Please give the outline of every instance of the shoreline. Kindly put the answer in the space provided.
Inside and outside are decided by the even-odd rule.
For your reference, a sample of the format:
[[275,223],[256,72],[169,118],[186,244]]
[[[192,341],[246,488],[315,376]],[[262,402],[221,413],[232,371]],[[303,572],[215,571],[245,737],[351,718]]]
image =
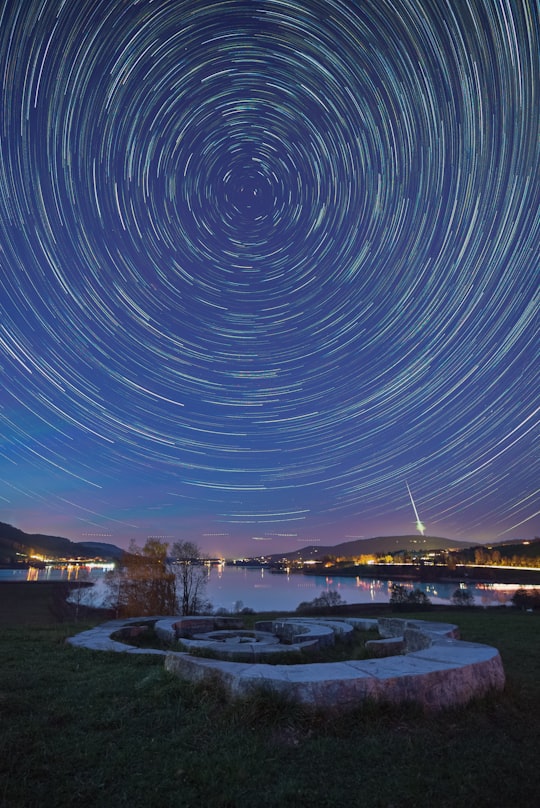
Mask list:
[[354,577],[369,578],[381,580],[393,580],[421,582],[459,583],[464,582],[493,584],[540,585],[540,570],[499,567],[483,567],[471,565],[457,565],[454,571],[443,565],[372,564],[343,567],[331,567],[316,571],[304,571],[303,574],[308,576],[325,574],[337,577]]

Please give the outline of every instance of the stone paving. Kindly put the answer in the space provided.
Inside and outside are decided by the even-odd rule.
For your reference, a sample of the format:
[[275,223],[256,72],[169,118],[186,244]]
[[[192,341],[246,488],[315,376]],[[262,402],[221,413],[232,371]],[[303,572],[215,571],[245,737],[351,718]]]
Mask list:
[[[261,687],[269,687],[300,702],[319,707],[345,709],[367,700],[391,703],[415,702],[430,710],[466,704],[473,698],[504,689],[505,677],[501,659],[497,649],[486,645],[459,641],[458,626],[427,621],[386,618],[367,620],[357,618],[330,620],[311,618],[290,618],[274,622],[273,633],[283,630],[283,624],[288,622],[289,634],[302,640],[317,634],[317,626],[325,629],[334,626],[334,634],[353,630],[355,626],[364,629],[378,629],[381,639],[369,641],[377,647],[376,658],[329,663],[312,663],[293,665],[271,665],[249,660],[240,662],[192,656],[188,653],[136,648],[111,639],[111,635],[121,629],[137,623],[155,621],[162,637],[171,639],[177,637],[177,626],[181,620],[185,633],[187,618],[147,617],[112,621],[68,639],[71,645],[99,650],[127,653],[159,654],[165,657],[165,666],[170,672],[193,681],[209,678],[218,679],[232,696],[246,695]],[[204,624],[199,617],[196,629],[199,634],[207,626],[210,633],[215,632],[213,618],[207,618]],[[396,643],[404,650],[395,656]],[[320,637],[328,637],[327,631],[320,631]],[[385,656],[385,648],[393,655]]]

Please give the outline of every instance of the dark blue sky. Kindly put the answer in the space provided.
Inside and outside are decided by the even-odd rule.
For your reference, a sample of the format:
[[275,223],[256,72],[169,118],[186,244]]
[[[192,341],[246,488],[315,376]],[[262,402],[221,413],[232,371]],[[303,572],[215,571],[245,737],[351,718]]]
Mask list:
[[126,543],[154,536],[195,539],[208,552],[255,554],[293,549],[315,541],[333,544],[351,537],[413,532],[415,517],[407,491],[408,482],[428,533],[466,539],[529,538],[540,533],[539,478],[540,13],[538,3],[500,0],[333,0],[261,1],[120,0],[5,0],[0,11],[0,73],[2,84],[0,180],[0,518],[26,530]]

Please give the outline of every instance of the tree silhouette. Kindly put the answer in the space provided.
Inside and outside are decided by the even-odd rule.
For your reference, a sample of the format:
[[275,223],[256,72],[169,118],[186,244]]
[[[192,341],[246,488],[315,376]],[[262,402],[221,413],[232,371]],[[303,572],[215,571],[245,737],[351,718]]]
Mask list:
[[208,577],[208,569],[201,561],[201,550],[195,543],[187,541],[177,541],[172,548],[172,558],[176,574],[178,594],[178,602],[182,615],[193,615],[205,610],[207,605],[203,596]]
[[113,603],[119,616],[169,615],[177,613],[176,577],[169,567],[167,559],[168,544],[155,539],[148,539],[142,549],[132,542],[128,553],[124,554],[116,571],[110,575],[108,581],[109,589],[112,594]]

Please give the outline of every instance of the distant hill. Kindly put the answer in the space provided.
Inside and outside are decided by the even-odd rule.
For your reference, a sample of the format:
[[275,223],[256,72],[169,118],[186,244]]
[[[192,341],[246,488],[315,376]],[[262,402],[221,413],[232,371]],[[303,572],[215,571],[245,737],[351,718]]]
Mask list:
[[6,523],[0,522],[0,563],[10,563],[22,560],[18,553],[25,555],[31,550],[36,554],[60,557],[100,557],[106,559],[117,559],[125,552],[116,545],[98,542],[74,542],[66,538],[41,534],[29,534]]
[[536,566],[535,562],[540,558],[540,539],[539,537],[529,540],[513,541],[505,541],[498,543],[491,543],[483,545],[479,548],[478,546],[468,548],[459,552],[459,556],[467,563],[474,563],[478,556],[478,551],[480,551],[480,559],[483,559],[487,563],[515,563],[516,559],[530,559],[531,563]]
[[277,560],[283,558],[291,560],[302,560],[322,558],[327,555],[335,557],[340,556],[348,558],[363,555],[395,553],[401,551],[417,552],[422,549],[426,551],[458,549],[462,550],[478,544],[477,542],[468,542],[456,541],[445,538],[414,534],[401,536],[384,536],[367,539],[357,539],[335,545],[324,546],[320,545],[309,545],[298,550],[283,554],[276,554],[271,558]]
[[124,555],[125,551],[113,544],[101,542],[86,542],[73,542],[74,547],[88,554],[89,556],[94,554],[103,557],[119,558]]

